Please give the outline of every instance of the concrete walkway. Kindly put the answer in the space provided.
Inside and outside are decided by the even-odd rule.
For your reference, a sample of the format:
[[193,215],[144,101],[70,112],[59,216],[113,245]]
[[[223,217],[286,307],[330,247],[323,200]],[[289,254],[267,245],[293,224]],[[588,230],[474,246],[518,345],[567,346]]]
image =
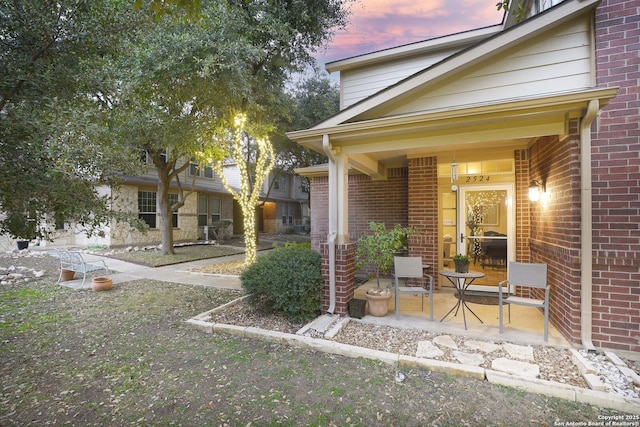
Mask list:
[[[150,267],[103,256],[83,252],[83,257],[86,262],[104,261],[111,272],[108,276],[112,278],[114,284],[125,283],[130,281],[143,279],[192,285],[230,289],[241,289],[240,279],[235,276],[204,274],[188,271],[191,269],[202,266],[240,260],[244,260],[244,254],[195,261],[160,267]],[[81,275],[77,274],[74,280],[59,283],[62,285],[78,290],[82,284]],[[84,284],[85,288],[90,287],[91,282],[88,278]]]

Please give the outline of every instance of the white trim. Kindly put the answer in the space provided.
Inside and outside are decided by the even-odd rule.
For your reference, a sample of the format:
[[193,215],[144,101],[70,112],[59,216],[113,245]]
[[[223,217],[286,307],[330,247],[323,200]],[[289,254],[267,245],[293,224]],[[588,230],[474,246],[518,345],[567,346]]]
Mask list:
[[331,73],[374,64],[381,62],[393,61],[410,56],[418,55],[428,51],[454,48],[477,43],[489,37],[499,33],[503,30],[502,24],[498,24],[469,31],[457,33],[391,48],[368,53],[331,62],[325,65],[325,69]]

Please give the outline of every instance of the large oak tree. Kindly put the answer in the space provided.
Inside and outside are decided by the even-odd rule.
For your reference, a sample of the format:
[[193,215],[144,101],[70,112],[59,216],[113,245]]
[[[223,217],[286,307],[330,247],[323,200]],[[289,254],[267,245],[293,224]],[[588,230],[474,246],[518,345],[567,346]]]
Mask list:
[[[345,24],[347,14],[344,0],[242,1],[203,1],[197,19],[178,20],[162,16],[154,29],[132,37],[121,53],[106,67],[113,83],[113,89],[103,107],[108,116],[110,133],[117,135],[122,142],[146,151],[153,162],[158,178],[158,200],[162,231],[162,246],[165,253],[173,253],[171,215],[183,205],[190,190],[179,179],[180,173],[196,160],[219,162],[232,151],[229,139],[212,137],[213,135],[234,134],[236,114],[242,114],[261,138],[276,131],[289,111],[284,89],[285,83],[292,73],[312,64],[314,51],[328,41],[335,29]],[[243,207],[243,217],[253,219],[252,208],[245,202],[260,184],[252,175],[245,192],[236,197]],[[172,186],[177,189],[179,199],[169,202],[168,192]],[[256,157],[248,154],[243,160],[250,164]],[[250,173],[256,169],[247,164],[242,169]],[[242,138],[252,147],[251,139]]]
[[91,65],[118,47],[121,35],[137,24],[129,6],[118,0],[26,0],[22,1],[0,0],[0,231],[18,238],[50,237],[54,217],[82,225],[88,234],[98,230],[110,215],[110,199],[99,195],[97,185],[114,183],[116,172],[133,172],[130,162],[125,161],[127,154],[120,150],[107,150],[101,141],[87,139],[84,131],[93,125],[84,114],[87,103],[86,94],[100,84],[94,78]]

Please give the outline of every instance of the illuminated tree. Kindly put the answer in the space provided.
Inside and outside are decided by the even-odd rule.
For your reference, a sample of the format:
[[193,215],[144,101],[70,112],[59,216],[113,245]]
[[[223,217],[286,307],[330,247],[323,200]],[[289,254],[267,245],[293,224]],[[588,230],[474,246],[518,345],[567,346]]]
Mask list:
[[[246,251],[246,265],[252,264],[256,258],[256,244],[257,240],[255,211],[259,198],[262,185],[273,168],[275,160],[275,155],[270,140],[265,136],[258,136],[255,130],[251,129],[247,126],[247,116],[239,113],[234,120],[233,128],[229,132],[228,138],[230,158],[238,166],[240,177],[240,188],[237,189],[230,185],[223,171],[223,165],[220,161],[213,164],[225,187],[239,204],[243,214],[244,236]],[[209,163],[212,159],[206,159]]]

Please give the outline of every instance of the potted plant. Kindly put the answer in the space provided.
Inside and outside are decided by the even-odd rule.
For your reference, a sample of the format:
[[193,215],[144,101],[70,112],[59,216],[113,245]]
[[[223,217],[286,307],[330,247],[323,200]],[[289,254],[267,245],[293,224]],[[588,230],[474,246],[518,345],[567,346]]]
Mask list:
[[37,227],[35,219],[31,218],[27,214],[23,215],[19,215],[11,212],[4,220],[2,226],[2,231],[8,232],[12,238],[16,240],[19,251],[20,250],[28,248],[29,241],[33,239],[37,236]]
[[453,257],[453,258],[455,266],[455,271],[461,273],[468,273],[469,271],[469,267],[471,259],[471,257],[467,255],[458,254]]
[[371,222],[368,227],[372,233],[361,236],[358,240],[356,254],[358,260],[356,267],[361,268],[366,264],[371,264],[375,267],[376,288],[367,291],[366,296],[369,303],[369,313],[375,316],[383,316],[387,314],[388,310],[388,302],[391,296],[390,286],[385,288],[381,288],[380,283],[380,273],[387,274],[394,261],[394,256],[401,251],[408,249],[408,238],[415,233],[415,229],[397,224],[391,229],[387,230],[384,223]]

